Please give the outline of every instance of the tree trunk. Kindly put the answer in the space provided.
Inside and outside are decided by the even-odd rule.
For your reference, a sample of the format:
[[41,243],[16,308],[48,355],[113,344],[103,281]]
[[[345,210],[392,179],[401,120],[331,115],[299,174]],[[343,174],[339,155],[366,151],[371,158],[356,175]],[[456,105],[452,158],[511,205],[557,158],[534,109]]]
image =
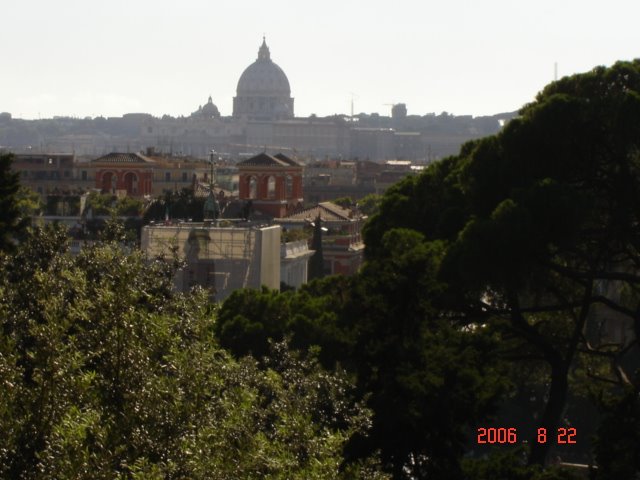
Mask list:
[[529,460],[529,465],[544,465],[550,449],[557,441],[557,431],[566,402],[568,391],[568,368],[565,361],[557,360],[551,364],[552,372],[551,384],[549,392],[549,397],[538,428],[545,428],[545,433],[546,441],[543,443],[538,442],[539,436],[539,430],[534,431]]

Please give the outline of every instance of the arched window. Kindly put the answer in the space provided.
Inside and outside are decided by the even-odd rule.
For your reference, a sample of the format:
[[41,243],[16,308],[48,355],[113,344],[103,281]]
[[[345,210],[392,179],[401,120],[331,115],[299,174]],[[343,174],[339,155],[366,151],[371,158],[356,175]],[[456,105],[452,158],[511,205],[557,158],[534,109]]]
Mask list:
[[105,172],[102,176],[101,189],[103,193],[115,193],[116,185],[116,175],[112,172]]
[[267,197],[270,199],[274,199],[276,195],[276,180],[274,176],[269,176],[267,180]]
[[285,189],[286,199],[290,199],[293,198],[293,177],[289,174],[287,174],[285,178]]
[[257,180],[254,176],[250,176],[248,180],[249,188],[249,198],[252,199],[256,199],[257,197]]
[[138,178],[136,174],[132,172],[127,172],[124,177],[124,186],[128,194],[134,194],[134,195],[138,193]]

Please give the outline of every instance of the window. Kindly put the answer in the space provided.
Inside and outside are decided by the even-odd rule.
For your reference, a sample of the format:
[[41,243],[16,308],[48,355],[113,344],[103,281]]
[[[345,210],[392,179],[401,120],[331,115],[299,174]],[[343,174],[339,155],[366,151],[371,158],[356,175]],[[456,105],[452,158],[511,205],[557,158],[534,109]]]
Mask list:
[[257,181],[255,177],[251,176],[248,180],[249,186],[249,198],[252,199],[256,199],[257,197]]
[[293,178],[291,175],[287,174],[285,178],[285,185],[286,199],[290,199],[293,198]]
[[127,172],[124,177],[124,186],[128,194],[137,194],[138,192],[137,185],[138,187],[138,179],[137,175],[132,172]]
[[272,199],[275,198],[276,194],[276,180],[274,176],[269,176],[267,182],[267,194],[268,198]]
[[182,175],[182,180],[183,182],[187,182],[188,180],[188,174],[187,172],[183,172]]
[[81,179],[83,180],[87,180],[87,171],[81,171]]
[[165,180],[166,182],[170,182],[171,180],[171,172],[165,172]]

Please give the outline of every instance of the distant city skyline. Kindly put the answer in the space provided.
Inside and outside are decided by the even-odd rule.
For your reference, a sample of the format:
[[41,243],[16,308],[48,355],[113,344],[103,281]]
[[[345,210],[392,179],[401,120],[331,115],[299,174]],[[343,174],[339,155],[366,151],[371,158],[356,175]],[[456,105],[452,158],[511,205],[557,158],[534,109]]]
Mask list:
[[453,0],[446,2],[325,1],[315,4],[285,0],[228,2],[148,0],[99,2],[94,0],[28,0],[4,4],[0,34],[0,112],[9,112],[16,118],[121,116],[126,113],[142,112],[154,115],[188,116],[211,96],[223,116],[231,116],[237,82],[244,69],[255,60],[264,34],[274,60],[289,77],[296,116],[350,114],[352,98],[355,112],[390,114],[391,103],[406,103],[409,116],[446,111],[458,115],[489,115],[518,109],[554,78],[554,64],[560,77],[640,56],[640,32],[636,26],[640,5],[633,1],[612,0],[606,3],[574,0],[523,2],[503,0]]

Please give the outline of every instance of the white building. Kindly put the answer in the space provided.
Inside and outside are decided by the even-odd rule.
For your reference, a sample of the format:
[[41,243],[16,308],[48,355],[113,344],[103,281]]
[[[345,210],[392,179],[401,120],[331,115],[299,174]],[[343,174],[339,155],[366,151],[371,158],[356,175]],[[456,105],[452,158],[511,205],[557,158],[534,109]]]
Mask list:
[[307,282],[308,278],[308,266],[309,258],[313,255],[314,251],[309,249],[307,240],[298,240],[300,241],[289,242],[281,244],[280,267],[280,274],[281,282],[292,287],[298,288]]
[[272,289],[280,289],[280,246],[281,230],[280,226],[253,226],[237,224],[222,221],[201,223],[185,222],[168,225],[149,225],[142,229],[141,247],[150,257],[163,256],[168,259],[175,253],[178,259],[186,262],[186,266],[178,272],[175,281],[176,288],[181,291],[187,291],[198,285],[209,290],[216,300],[223,300],[235,290],[242,288],[261,288],[263,285]]

